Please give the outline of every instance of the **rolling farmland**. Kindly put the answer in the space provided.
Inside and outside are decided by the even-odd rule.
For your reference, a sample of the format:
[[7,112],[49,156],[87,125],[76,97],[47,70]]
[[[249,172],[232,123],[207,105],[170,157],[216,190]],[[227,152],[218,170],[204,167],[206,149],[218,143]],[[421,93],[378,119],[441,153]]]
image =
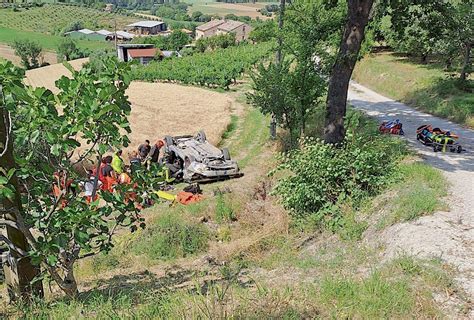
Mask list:
[[73,22],[78,21],[82,22],[84,27],[92,29],[113,29],[115,19],[117,24],[117,28],[120,29],[129,24],[138,20],[138,18],[131,17],[124,15],[109,13],[99,10],[90,8],[75,6],[46,4],[40,7],[35,7],[27,9],[19,9],[19,11],[14,11],[11,9],[0,9],[0,27],[18,30],[31,31],[40,33],[55,34],[60,32],[64,27]]

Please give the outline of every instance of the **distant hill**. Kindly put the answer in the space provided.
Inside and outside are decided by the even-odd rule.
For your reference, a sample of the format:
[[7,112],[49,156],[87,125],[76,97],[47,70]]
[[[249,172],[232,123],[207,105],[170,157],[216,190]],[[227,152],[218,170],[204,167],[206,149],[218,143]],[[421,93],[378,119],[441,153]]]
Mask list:
[[112,30],[114,27],[114,19],[118,27],[116,28],[121,29],[126,25],[139,20],[137,17],[129,16],[123,14],[109,13],[102,10],[73,5],[57,4],[43,4],[45,5],[27,8],[6,8],[0,9],[0,27],[28,31],[51,34],[60,34],[63,29],[74,23],[80,22],[83,28],[96,29],[107,29]]

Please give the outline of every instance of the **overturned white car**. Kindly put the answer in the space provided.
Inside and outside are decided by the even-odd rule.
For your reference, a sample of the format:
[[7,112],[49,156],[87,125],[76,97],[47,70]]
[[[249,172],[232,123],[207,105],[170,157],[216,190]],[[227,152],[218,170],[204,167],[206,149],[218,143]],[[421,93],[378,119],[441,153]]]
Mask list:
[[232,160],[227,148],[220,149],[214,146],[207,141],[205,133],[201,131],[195,136],[188,135],[184,136],[165,136],[165,153],[164,162],[176,178],[189,182],[191,181],[206,182],[221,180],[239,177],[243,176],[236,161]]

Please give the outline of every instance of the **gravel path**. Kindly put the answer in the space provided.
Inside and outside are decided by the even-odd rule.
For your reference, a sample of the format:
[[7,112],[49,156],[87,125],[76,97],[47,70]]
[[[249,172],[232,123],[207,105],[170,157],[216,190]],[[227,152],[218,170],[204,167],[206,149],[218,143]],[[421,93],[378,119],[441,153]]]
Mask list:
[[[400,119],[403,124],[405,135],[411,146],[418,151],[428,164],[441,170],[451,185],[450,190],[450,195],[447,200],[450,208],[450,212],[438,212],[430,216],[421,217],[415,221],[394,225],[385,230],[382,239],[386,244],[386,254],[388,258],[401,253],[406,253],[424,257],[438,257],[459,269],[457,280],[474,302],[474,131],[462,127],[449,121],[421,112],[379,94],[356,83],[351,83],[348,100],[355,107],[380,120],[387,119]],[[416,128],[427,123],[454,132],[460,136],[459,141],[467,151],[461,154],[433,152],[432,148],[427,147],[416,141]],[[471,314],[474,320],[474,310]]]

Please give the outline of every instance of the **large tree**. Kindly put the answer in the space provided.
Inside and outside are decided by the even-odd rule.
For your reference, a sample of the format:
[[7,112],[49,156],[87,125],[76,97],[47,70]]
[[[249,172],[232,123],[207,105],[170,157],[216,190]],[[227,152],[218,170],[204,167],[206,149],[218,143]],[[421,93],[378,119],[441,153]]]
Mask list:
[[22,39],[18,40],[15,40],[12,45],[13,49],[15,50],[15,54],[20,58],[23,65],[26,69],[31,69],[39,67],[41,63],[42,55],[42,51],[43,49],[39,43],[37,42],[26,39]]
[[[11,111],[15,138],[12,142],[17,170],[7,177],[11,182],[19,176],[20,188],[13,189],[16,199],[21,199],[22,210],[16,210],[16,226],[26,239],[29,246],[28,250],[15,250],[21,255],[20,259],[29,259],[34,264],[41,267],[42,277],[50,277],[70,298],[79,294],[74,272],[76,263],[82,257],[111,249],[111,239],[118,227],[128,227],[133,231],[145,225],[140,214],[140,204],[144,201],[142,194],[153,196],[152,180],[147,171],[138,170],[132,174],[133,184],[117,184],[114,192],[102,191],[99,200],[91,201],[79,192],[79,183],[84,180],[77,168],[91,160],[98,165],[106,151],[120,149],[127,146],[129,142],[127,135],[130,131],[128,119],[131,109],[125,91],[130,81],[129,73],[130,67],[111,57],[106,57],[102,60],[103,66],[99,73],[87,66],[80,71],[75,71],[69,66],[73,78],[63,77],[55,83],[60,92],[56,95],[43,88],[34,89],[20,85],[15,88],[14,107]],[[0,74],[6,70],[0,65]],[[14,67],[7,65],[7,72]],[[9,221],[2,221],[7,226]]]
[[327,143],[339,143],[343,141],[345,136],[344,120],[346,113],[347,98],[350,79],[356,63],[358,59],[360,50],[365,37],[365,30],[368,23],[374,0],[347,0],[347,16],[342,37],[336,59],[332,69],[329,84],[327,99],[324,138]]
[[14,143],[13,126],[11,114],[16,107],[15,100],[15,90],[22,85],[23,72],[15,68],[10,62],[0,62],[0,185],[0,220],[1,230],[0,241],[5,242],[9,249],[6,261],[4,261],[4,270],[8,292],[11,300],[25,299],[29,300],[33,295],[42,297],[42,287],[41,282],[32,283],[35,278],[39,276],[39,268],[31,263],[31,259],[27,255],[30,247],[24,234],[20,230],[19,225],[25,225],[21,217],[23,211],[18,180],[16,174],[17,166],[15,162],[13,150]]

